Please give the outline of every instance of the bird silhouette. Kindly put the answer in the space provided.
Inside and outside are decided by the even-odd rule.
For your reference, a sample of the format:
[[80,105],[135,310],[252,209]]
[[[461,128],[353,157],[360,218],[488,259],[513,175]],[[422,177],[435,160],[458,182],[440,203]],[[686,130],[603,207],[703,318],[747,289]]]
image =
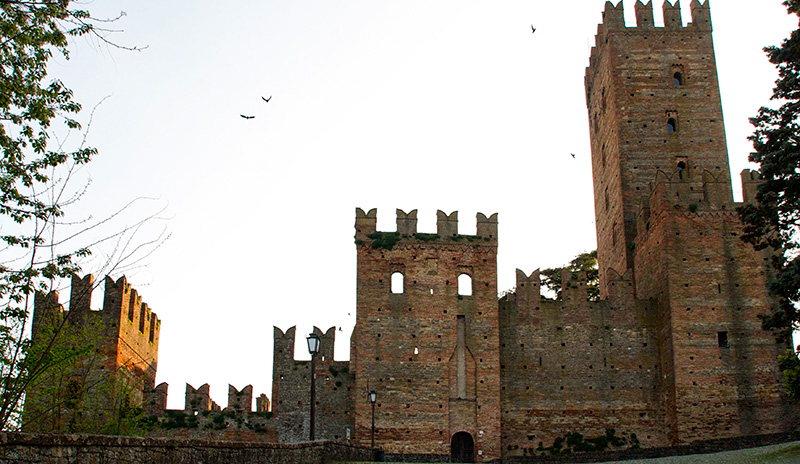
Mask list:
[[571,158],[576,158],[576,155],[574,153],[570,153],[570,155],[573,157]]
[[271,95],[269,98],[265,98],[262,96],[261,98],[267,103],[269,103],[272,97]]
[[248,116],[241,114],[240,115],[241,117],[245,119],[252,119],[256,117],[254,116]]
[[532,33],[535,33],[536,32],[536,28],[532,25],[531,24]]

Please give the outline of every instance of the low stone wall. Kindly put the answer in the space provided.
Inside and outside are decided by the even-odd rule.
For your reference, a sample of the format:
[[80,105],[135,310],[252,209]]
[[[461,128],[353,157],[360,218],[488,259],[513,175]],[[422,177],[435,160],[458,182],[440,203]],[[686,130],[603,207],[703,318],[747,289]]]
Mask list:
[[292,444],[277,444],[246,442],[231,442],[173,438],[150,438],[85,435],[30,434],[24,433],[0,433],[0,464],[94,464],[103,463],[126,464],[241,464],[323,464],[335,461],[371,461],[374,455],[372,449],[355,447],[332,441]]
[[737,437],[695,442],[689,445],[666,447],[636,449],[606,452],[578,453],[571,455],[543,455],[523,457],[509,457],[503,462],[510,463],[545,463],[549,464],[564,463],[584,463],[657,458],[684,455],[704,454],[758,447],[795,441],[800,441],[800,432]]

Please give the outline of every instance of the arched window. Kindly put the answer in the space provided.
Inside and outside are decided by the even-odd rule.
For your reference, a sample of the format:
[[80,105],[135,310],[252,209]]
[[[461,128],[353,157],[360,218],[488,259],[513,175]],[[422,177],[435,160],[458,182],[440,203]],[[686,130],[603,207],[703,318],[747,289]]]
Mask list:
[[400,294],[404,293],[404,275],[400,272],[394,272],[391,276],[391,293],[396,294]]
[[667,124],[668,132],[672,133],[677,131],[677,123],[675,119],[673,118],[669,118],[667,122]]
[[679,86],[683,85],[683,77],[681,73],[679,72],[675,72],[673,76],[673,81],[675,86]]
[[472,278],[467,274],[461,274],[458,278],[458,294],[467,296],[472,295]]

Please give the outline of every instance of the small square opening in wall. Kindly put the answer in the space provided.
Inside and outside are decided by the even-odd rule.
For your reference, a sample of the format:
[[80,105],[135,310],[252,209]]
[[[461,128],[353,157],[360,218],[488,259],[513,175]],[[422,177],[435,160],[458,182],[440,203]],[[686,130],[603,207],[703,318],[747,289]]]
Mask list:
[[718,346],[721,348],[729,348],[728,335],[728,333],[724,331],[717,333],[718,339]]

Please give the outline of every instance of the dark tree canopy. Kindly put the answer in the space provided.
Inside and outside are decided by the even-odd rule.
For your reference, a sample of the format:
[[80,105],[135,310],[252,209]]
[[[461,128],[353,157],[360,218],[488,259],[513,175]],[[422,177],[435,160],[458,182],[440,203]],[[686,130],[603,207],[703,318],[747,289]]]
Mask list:
[[548,289],[556,294],[556,299],[561,299],[562,280],[561,275],[562,271],[566,269],[571,272],[576,272],[585,271],[587,275],[587,285],[588,297],[590,301],[596,301],[599,297],[599,276],[597,264],[597,250],[579,254],[567,266],[545,269],[540,272],[541,284]]
[[[770,292],[779,299],[780,303],[771,314],[764,318],[764,328],[774,329],[788,337],[800,321],[795,303],[800,301],[800,260],[798,254],[800,244],[797,233],[800,216],[800,111],[800,29],[797,29],[779,46],[765,47],[770,63],[776,64],[779,74],[771,99],[781,103],[778,108],[762,107],[756,116],[750,119],[755,128],[754,134],[749,137],[755,148],[748,159],[759,164],[764,183],[759,187],[755,204],[744,206],[738,210],[745,224],[744,239],[759,249],[771,248],[777,251],[773,261],[775,272],[769,283]],[[785,4],[790,14],[798,14],[800,10],[800,0],[785,0]]]

